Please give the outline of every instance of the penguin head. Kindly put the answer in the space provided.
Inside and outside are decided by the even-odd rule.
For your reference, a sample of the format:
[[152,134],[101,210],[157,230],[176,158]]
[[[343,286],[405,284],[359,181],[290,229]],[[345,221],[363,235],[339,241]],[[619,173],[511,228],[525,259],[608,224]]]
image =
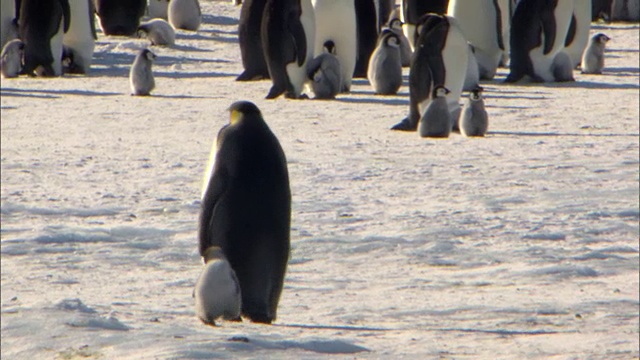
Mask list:
[[221,259],[225,259],[226,261],[226,258],[223,251],[221,247],[215,246],[209,246],[205,251],[203,255],[203,259],[205,264],[212,260]]
[[336,51],[335,44],[332,40],[327,40],[323,45],[323,49],[325,53],[336,55]]
[[433,92],[433,98],[444,97],[451,92],[448,89],[442,85],[438,85],[434,87]]
[[383,35],[384,36],[383,40],[385,45],[396,48],[399,48],[400,44],[400,40],[396,34],[390,31],[389,32]]
[[603,45],[607,43],[607,42],[612,39],[603,33],[599,33],[595,35],[594,35],[592,39],[593,39],[593,42],[595,42],[603,44]]
[[229,108],[230,116],[230,124],[232,125],[237,123],[244,118],[248,116],[254,116],[261,117],[261,113],[257,106],[251,102],[247,101],[237,101],[232,104]]
[[156,59],[156,55],[148,49],[143,49],[141,52],[142,57],[151,62],[152,62]]
[[471,92],[469,96],[470,100],[473,101],[478,101],[482,99],[482,95],[483,89],[481,86],[476,86]]
[[142,26],[139,26],[136,32],[136,34],[138,38],[146,38],[148,35],[148,30],[147,26],[144,25],[140,25]]
[[391,29],[402,30],[402,26],[403,24],[401,20],[397,18],[394,18],[390,20],[387,27]]

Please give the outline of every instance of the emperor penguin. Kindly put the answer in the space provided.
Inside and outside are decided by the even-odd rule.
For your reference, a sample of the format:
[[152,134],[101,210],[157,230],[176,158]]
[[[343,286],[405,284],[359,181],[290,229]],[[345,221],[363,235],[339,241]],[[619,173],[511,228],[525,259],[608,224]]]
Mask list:
[[143,23],[139,26],[137,31],[138,37],[143,37],[148,39],[152,45],[167,46],[171,46],[175,44],[175,30],[168,22],[160,18],[155,18]]
[[100,27],[105,35],[126,36],[131,36],[135,34],[146,8],[146,0],[95,0],[96,13],[99,20]]
[[148,14],[150,18],[160,18],[168,21],[168,7],[170,0],[148,0]]
[[198,0],[170,0],[168,8],[168,20],[175,29],[180,29],[192,31],[197,31],[201,23],[202,19],[201,9]]
[[468,59],[467,68],[463,87],[463,91],[471,91],[478,86],[479,86],[480,80],[479,70],[475,55],[475,50],[473,45],[469,44],[468,47],[468,53],[467,51]]
[[238,31],[238,37],[242,62],[244,70],[236,79],[238,81],[248,81],[265,79],[269,79],[269,74],[262,45],[261,30],[262,18],[267,0],[244,0],[241,7]]
[[520,0],[517,5],[512,19],[510,39],[511,44],[510,63],[510,72],[504,82],[517,82],[527,76],[535,82],[552,82],[558,80],[553,76],[556,68],[554,61],[559,52],[563,51],[573,11],[573,0]]
[[432,100],[427,107],[420,120],[419,135],[422,137],[438,137],[445,138],[449,137],[452,127],[452,120],[450,111],[447,103],[446,96],[450,91],[442,85],[438,85],[433,88]]
[[370,57],[376,47],[379,30],[377,25],[378,17],[378,8],[376,5],[376,0],[358,0],[354,2],[356,15],[357,43],[357,51],[356,62],[354,70],[353,77],[358,78],[366,78]]
[[397,93],[402,83],[402,66],[400,52],[400,40],[397,34],[386,28],[380,35],[376,48],[370,58],[368,69],[367,77],[376,94],[385,95],[393,95]]
[[483,88],[479,86],[470,92],[469,97],[462,110],[459,126],[461,134],[466,137],[483,137],[486,135],[488,127],[488,115],[485,108],[484,101],[482,96]]
[[290,247],[291,195],[286,157],[280,143],[268,126],[257,106],[249,101],[237,101],[230,106],[230,122],[220,130],[217,137],[215,159],[201,206],[198,234],[200,255],[204,255],[207,249],[214,245],[220,247],[236,275],[241,289],[242,316],[259,323],[270,323],[276,319],[278,302],[282,291]]
[[448,6],[447,14],[457,19],[459,25],[462,32],[465,37],[473,46],[475,50],[475,57],[479,67],[479,71],[480,79],[491,80],[495,75],[499,64],[502,58],[504,47],[501,10],[497,0],[475,0],[471,1],[459,0],[450,0]]
[[415,27],[419,35],[417,46],[412,58],[409,75],[409,85],[410,101],[409,116],[391,128],[393,130],[416,131],[420,117],[432,99],[432,87],[436,85],[442,85],[449,90],[446,97],[450,112],[455,119],[460,112],[459,102],[467,71],[468,63],[468,44],[457,24],[456,19],[449,16],[434,14],[425,14]]
[[152,68],[153,63],[156,58],[156,55],[148,49],[142,49],[137,55],[131,67],[129,76],[132,95],[141,96],[148,96],[155,87],[155,83]]
[[640,21],[640,0],[613,0],[611,8],[611,21],[625,21],[636,22]]
[[409,41],[412,51],[415,51],[417,37],[419,33],[416,29],[416,26],[422,16],[428,13],[432,13],[442,15],[446,14],[449,0],[402,0],[401,5],[401,20],[403,23],[403,30],[405,35]]
[[409,67],[411,59],[412,53],[411,47],[407,38],[404,34],[402,28],[402,22],[398,17],[394,17],[389,20],[388,24],[388,28],[396,34],[400,40],[400,51],[402,67]]
[[573,14],[572,17],[565,41],[565,45],[564,52],[569,55],[571,62],[571,68],[574,69],[580,64],[582,55],[588,43],[591,23],[592,12],[591,0],[574,0]]
[[330,40],[325,43],[324,52],[310,61],[307,66],[307,75],[316,99],[333,99],[340,91],[342,83],[341,78],[342,75],[340,62],[335,55],[335,44]]
[[340,61],[342,72],[342,83],[341,92],[349,92],[351,87],[354,72],[356,63],[358,43],[357,36],[357,25],[355,5],[354,0],[313,0],[312,2],[315,13],[316,25],[314,53],[317,56],[322,53],[325,42],[330,40],[334,42],[336,50],[336,55]]
[[204,267],[196,283],[193,295],[195,299],[195,311],[198,318],[207,325],[216,326],[215,320],[221,317],[226,320],[239,320],[241,311],[241,292],[238,279],[235,273],[221,248],[217,246],[211,246],[204,251],[203,258],[205,263]]
[[16,16],[16,7],[15,0],[0,0],[0,48],[3,48],[6,43],[15,38],[15,33],[14,24],[15,24],[14,20]]
[[65,67],[65,71],[71,73],[88,74],[90,69],[95,45],[97,37],[94,18],[95,8],[93,0],[69,0],[70,10],[70,21],[69,30],[63,35],[63,45],[71,55],[73,62]]
[[601,74],[604,67],[604,55],[606,43],[612,39],[602,33],[597,33],[591,38],[590,43],[586,50],[584,52],[581,62],[581,70],[583,74]]
[[272,82],[272,86],[266,98],[273,99],[283,94],[286,98],[295,99],[300,98],[306,78],[306,63],[313,58],[311,45],[314,41],[315,25],[313,9],[310,0],[267,0],[262,22],[262,43],[269,72]]
[[20,39],[24,42],[24,63],[23,72],[30,75],[36,74],[42,76],[62,76],[63,33],[69,30],[70,20],[70,10],[68,0],[51,0],[47,1],[33,0],[21,0],[19,26]]
[[22,61],[24,50],[24,44],[21,40],[17,39],[13,39],[6,43],[2,50],[0,57],[1,59],[0,66],[0,70],[4,78],[12,78],[17,77],[20,73],[22,69]]

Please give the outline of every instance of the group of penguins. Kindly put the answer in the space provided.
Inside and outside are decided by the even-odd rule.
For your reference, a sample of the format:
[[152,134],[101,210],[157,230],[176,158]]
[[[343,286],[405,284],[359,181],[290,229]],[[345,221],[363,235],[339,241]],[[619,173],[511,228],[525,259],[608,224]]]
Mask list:
[[[394,0],[243,0],[238,33],[244,71],[238,76],[237,81],[269,79],[273,82],[267,97],[302,98],[305,85],[320,99],[331,99],[350,90],[353,77],[367,77],[377,95],[396,94],[402,83],[402,67],[409,67],[410,114],[391,129],[417,132],[423,137],[446,137],[456,129],[466,136],[485,136],[489,124],[479,81],[493,79],[499,66],[509,66],[508,83],[526,79],[536,82],[573,81],[573,70],[580,66],[583,73],[601,74],[604,64],[604,49],[609,37],[600,33],[589,39],[590,23],[596,17],[616,18],[610,14],[622,4],[632,22],[638,14],[638,0],[403,0],[398,10]],[[219,131],[205,175],[198,229],[199,252],[205,263],[194,290],[196,317],[212,326],[219,317],[238,322],[243,317],[262,324],[275,320],[290,251],[291,194],[285,153],[255,104],[240,100],[229,107],[230,121]],[[96,35],[93,14],[97,14],[104,35],[146,36],[152,45],[174,45],[175,29],[198,30],[202,19],[198,0],[147,0],[96,0],[2,0],[2,73],[5,79],[23,74],[34,76],[58,76],[64,73],[89,73]],[[149,95],[155,86],[151,66],[156,55],[144,48],[136,56],[130,72],[132,95]],[[469,101],[461,109],[459,100],[463,91],[469,91]],[[152,20],[139,24],[146,10]]]

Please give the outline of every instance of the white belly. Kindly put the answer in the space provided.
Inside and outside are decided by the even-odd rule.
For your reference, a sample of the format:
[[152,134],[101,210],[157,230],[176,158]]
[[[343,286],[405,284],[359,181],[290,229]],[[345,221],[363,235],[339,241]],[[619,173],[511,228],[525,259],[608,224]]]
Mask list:
[[71,19],[69,29],[63,36],[63,44],[68,47],[74,50],[74,62],[79,65],[87,72],[91,66],[95,43],[91,28],[90,21],[94,21],[93,17],[89,17],[89,0],[69,0]]

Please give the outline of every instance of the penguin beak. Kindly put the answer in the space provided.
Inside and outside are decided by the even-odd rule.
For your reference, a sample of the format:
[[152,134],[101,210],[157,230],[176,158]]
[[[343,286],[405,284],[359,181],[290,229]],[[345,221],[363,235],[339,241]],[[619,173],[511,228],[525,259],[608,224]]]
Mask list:
[[230,124],[236,124],[242,118],[242,114],[240,111],[236,110],[230,110]]

